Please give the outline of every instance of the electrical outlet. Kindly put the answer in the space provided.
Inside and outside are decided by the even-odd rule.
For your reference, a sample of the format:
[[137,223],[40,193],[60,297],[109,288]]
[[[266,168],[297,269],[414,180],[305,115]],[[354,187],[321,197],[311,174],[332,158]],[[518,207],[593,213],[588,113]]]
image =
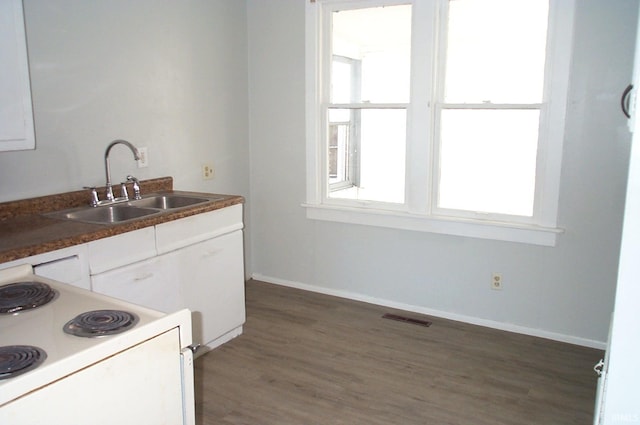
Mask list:
[[143,168],[148,167],[148,151],[147,147],[142,147],[137,149],[139,150],[138,151],[140,159],[137,162],[137,167],[139,168]]
[[208,180],[213,179],[214,175],[214,169],[212,164],[203,164],[202,167],[202,179],[204,180]]
[[491,288],[495,290],[502,290],[503,286],[502,278],[502,274],[494,272],[492,275],[491,284]]

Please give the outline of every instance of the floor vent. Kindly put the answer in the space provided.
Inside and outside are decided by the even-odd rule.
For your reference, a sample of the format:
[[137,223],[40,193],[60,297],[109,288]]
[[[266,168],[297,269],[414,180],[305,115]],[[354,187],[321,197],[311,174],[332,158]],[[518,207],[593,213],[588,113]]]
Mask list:
[[431,326],[432,322],[424,320],[412,318],[400,315],[399,315],[387,313],[382,316],[382,318],[399,321],[408,323],[427,327]]

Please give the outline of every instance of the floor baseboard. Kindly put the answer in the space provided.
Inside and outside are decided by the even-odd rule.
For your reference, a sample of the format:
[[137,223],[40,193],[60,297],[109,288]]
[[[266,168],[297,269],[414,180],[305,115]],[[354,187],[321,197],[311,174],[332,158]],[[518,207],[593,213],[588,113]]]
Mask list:
[[563,334],[507,323],[500,322],[438,310],[382,299],[348,291],[336,290],[313,285],[271,277],[258,273],[253,273],[252,278],[260,281],[338,297],[407,311],[491,328],[516,333],[548,339],[581,346],[603,350],[607,347],[605,342]]

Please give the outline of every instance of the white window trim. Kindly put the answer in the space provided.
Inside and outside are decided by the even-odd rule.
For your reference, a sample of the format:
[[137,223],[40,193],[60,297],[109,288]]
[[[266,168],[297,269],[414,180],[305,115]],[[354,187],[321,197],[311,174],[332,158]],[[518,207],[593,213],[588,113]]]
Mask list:
[[[319,54],[323,37],[328,36],[321,33],[321,20],[322,4],[336,3],[336,0],[317,0],[306,4],[306,54],[306,146],[307,196],[305,204],[307,218],[374,226],[548,246],[556,246],[558,235],[564,231],[557,226],[563,142],[572,48],[575,0],[550,0],[550,9],[548,58],[545,71],[549,77],[545,86],[545,98],[550,101],[542,107],[541,114],[545,115],[547,125],[542,130],[538,150],[537,174],[542,177],[536,187],[536,223],[514,223],[499,221],[489,214],[486,219],[437,216],[430,208],[432,190],[410,191],[410,187],[433,187],[428,170],[420,164],[423,158],[431,158],[433,148],[427,144],[407,143],[407,202],[400,210],[397,206],[355,201],[346,203],[341,200],[327,198],[323,188],[324,180],[325,157],[320,139],[322,122],[320,100],[321,90]],[[432,7],[423,8],[420,0],[408,0],[400,3],[414,3],[414,12],[435,23],[431,26],[424,25],[414,26],[414,36],[435,40],[439,17]],[[413,103],[408,110],[408,124],[411,128],[411,134],[431,134],[431,123],[421,119],[413,119],[419,111]],[[426,81],[433,81],[436,64],[413,57],[412,72],[419,72],[428,77]],[[430,97],[430,87],[414,86],[413,91]],[[371,1],[353,1],[369,5],[376,3]],[[381,208],[370,208],[374,204]]]

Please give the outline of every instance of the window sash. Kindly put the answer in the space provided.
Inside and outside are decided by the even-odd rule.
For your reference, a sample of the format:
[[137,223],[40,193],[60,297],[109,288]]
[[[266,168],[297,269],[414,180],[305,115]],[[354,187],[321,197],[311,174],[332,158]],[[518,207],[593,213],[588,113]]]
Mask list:
[[[442,217],[457,217],[465,219],[472,219],[514,223],[535,224],[540,219],[536,215],[536,211],[539,211],[540,193],[538,189],[539,179],[537,178],[540,165],[544,160],[539,153],[544,125],[542,113],[543,107],[542,103],[530,104],[505,104],[483,103],[476,104],[466,103],[438,103],[435,107],[433,147],[434,158],[431,169],[432,177],[431,191],[432,195],[432,203],[429,207],[432,215]],[[443,149],[441,135],[442,114],[443,110],[451,110],[488,111],[493,110],[502,111],[535,110],[540,111],[536,152],[536,177],[533,195],[533,210],[531,215],[516,215],[505,213],[476,211],[464,209],[458,209],[441,207],[438,202],[441,189],[442,162],[441,155]]]
[[[518,197],[522,196],[520,191],[508,190],[509,180],[501,179],[495,182],[496,187],[501,188],[498,193],[502,191],[502,196],[507,196],[514,199],[514,203],[503,207],[502,212],[491,212],[491,210],[484,210],[480,205],[487,207],[499,203],[499,196],[492,202],[487,203],[487,199],[491,199],[491,193],[487,193],[487,197],[472,202],[473,195],[485,192],[486,185],[478,188],[467,202],[463,202],[468,208],[461,206],[457,209],[451,205],[441,204],[442,198],[445,194],[443,185],[446,180],[446,175],[451,175],[450,169],[445,176],[445,142],[442,128],[444,124],[442,113],[447,110],[453,111],[486,112],[497,111],[512,112],[540,112],[540,108],[447,108],[437,107],[437,113],[436,126],[434,130],[439,142],[434,144],[435,160],[434,177],[432,191],[434,195],[434,201],[432,207],[432,215],[439,216],[458,217],[468,219],[488,220],[530,224],[535,223],[535,207],[536,203],[535,174],[533,182],[529,181],[526,171],[535,173],[538,162],[538,154],[540,117],[539,113],[534,123],[537,136],[534,141],[524,136],[524,140],[516,139],[507,141],[504,137],[500,139],[502,128],[492,130],[503,143],[507,143],[504,147],[514,153],[512,144],[521,145],[521,149],[528,149],[531,156],[526,156],[523,166],[529,161],[533,161],[532,168],[524,168],[522,173],[518,170],[512,175],[514,179],[520,178],[525,180],[521,182],[521,189],[531,188],[531,192],[527,192],[524,199],[520,198],[520,208],[522,214],[509,213],[505,211],[518,207]],[[478,148],[485,152],[472,153],[470,157],[464,157],[464,153],[460,158],[462,162],[471,160],[469,166],[472,170],[476,167],[480,167],[482,163],[473,161],[473,159],[481,159],[484,154],[490,147],[481,146]],[[491,173],[479,175],[476,181],[491,181]],[[531,210],[523,209],[528,196],[531,196]],[[482,133],[479,134],[477,142],[482,144]],[[487,158],[487,165],[491,166],[492,158]],[[502,164],[492,164],[498,168],[503,167]],[[474,144],[469,147],[473,152]],[[468,125],[475,125],[471,121]],[[477,208],[471,208],[475,204]],[[517,161],[517,156],[513,159]],[[494,197],[497,192],[493,192]]]
[[507,104],[485,103],[480,103],[476,104],[472,103],[439,103],[435,106],[440,109],[458,109],[487,110],[495,109],[514,110],[522,109],[520,110],[533,109],[539,110],[543,107],[543,103],[523,104]]
[[[434,117],[434,123],[431,143],[433,155],[431,163],[431,183],[430,190],[432,195],[430,199],[429,212],[435,216],[452,217],[467,219],[487,220],[514,223],[531,224],[539,221],[538,213],[542,210],[539,172],[545,157],[540,155],[539,150],[543,140],[544,116],[540,112],[538,126],[538,137],[535,156],[535,178],[533,190],[533,208],[532,215],[514,215],[503,212],[493,212],[475,211],[468,209],[458,209],[441,207],[439,203],[441,192],[443,169],[443,162],[442,117],[443,110],[536,110],[541,111],[547,99],[548,91],[543,90],[541,103],[495,103],[487,101],[481,103],[473,102],[445,102],[446,72],[448,49],[447,42],[449,34],[449,0],[442,0],[440,4],[438,29],[439,33],[439,43],[436,58],[437,75],[435,81],[434,95],[436,99],[433,113]],[[547,27],[545,65],[549,63],[549,47],[550,19],[547,18]],[[550,77],[549,69],[545,66],[543,78],[544,87],[548,86],[548,81]]]
[[[397,210],[406,208],[406,153],[407,139],[405,130],[405,137],[392,138],[388,140],[403,143],[403,156],[399,152],[394,157],[393,152],[381,159],[381,152],[386,149],[385,144],[378,143],[384,139],[366,136],[378,133],[370,125],[378,121],[366,116],[367,111],[404,111],[404,119],[401,125],[406,126],[407,107],[394,106],[386,108],[375,107],[369,104],[357,104],[347,107],[330,105],[324,108],[325,114],[328,118],[332,110],[338,110],[350,111],[351,120],[347,123],[352,124],[350,132],[353,142],[350,148],[351,157],[349,163],[351,173],[349,181],[332,183],[328,172],[330,167],[328,155],[331,127],[334,122],[328,119],[323,127],[322,148],[325,153],[326,173],[323,177],[323,195],[326,203],[335,203],[347,205],[351,202],[359,204],[377,205],[379,208]],[[371,173],[371,164],[376,164],[388,158],[389,169],[381,169],[380,173]],[[397,180],[402,175],[402,191],[397,185],[387,186],[388,181]],[[398,165],[397,160],[401,156],[405,172],[399,166],[394,168],[393,164]],[[344,189],[354,188],[351,193],[344,193]],[[399,188],[398,190],[388,189],[391,187]]]
[[[368,196],[378,199],[382,198],[380,186],[371,182],[365,169],[370,164],[363,162],[364,148],[360,132],[363,121],[358,118],[368,110],[408,110],[409,103],[359,101],[362,88],[362,60],[343,56],[333,51],[333,43],[331,39],[333,30],[330,26],[334,12],[340,11],[411,4],[411,1],[376,1],[367,1],[327,2],[322,14],[324,22],[322,42],[324,48],[321,52],[323,61],[321,86],[322,90],[324,124],[321,127],[320,137],[321,143],[323,175],[321,179],[321,194],[322,202],[349,205],[350,201],[360,204],[365,203],[386,209],[405,208],[406,198],[406,172],[400,195],[397,190],[392,197],[401,196],[403,202],[386,202],[378,200],[363,199]],[[329,140],[332,123],[329,119],[331,110],[350,110],[352,143],[349,151],[353,156],[348,162],[350,177],[345,181],[332,182],[329,173]],[[332,89],[332,74],[336,62],[351,65],[350,95],[334,96]],[[345,191],[353,188],[356,192],[353,196],[345,195]],[[367,188],[361,188],[361,181],[366,186],[365,179],[371,186]],[[405,134],[404,147],[405,152],[407,143]],[[404,159],[404,168],[406,171],[406,153]],[[350,97],[350,101],[345,103],[346,97]],[[365,172],[364,181],[361,174]]]

